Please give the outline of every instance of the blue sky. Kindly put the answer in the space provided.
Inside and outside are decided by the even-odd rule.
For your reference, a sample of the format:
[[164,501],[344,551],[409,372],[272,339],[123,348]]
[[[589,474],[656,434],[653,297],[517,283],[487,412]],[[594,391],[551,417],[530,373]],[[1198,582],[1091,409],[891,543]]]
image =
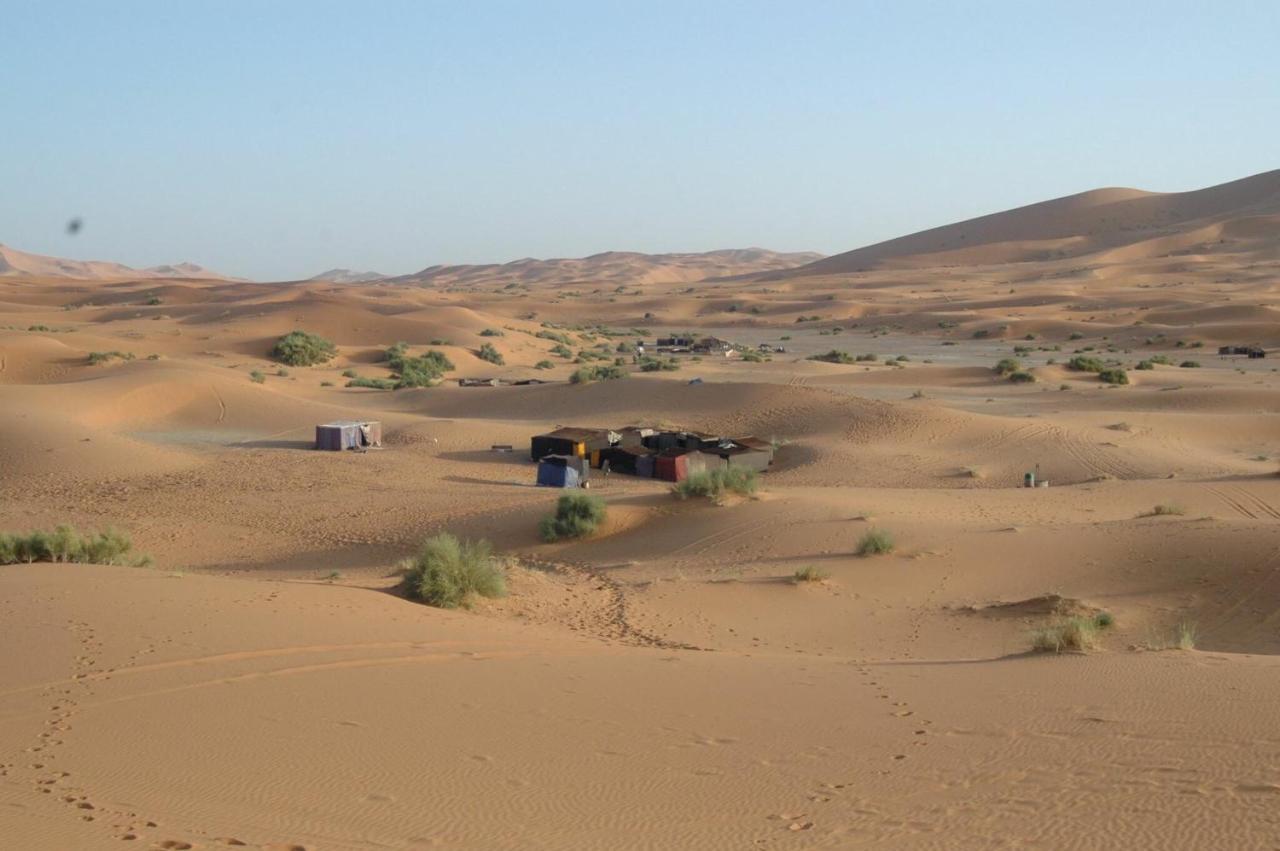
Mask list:
[[[689,251],[751,246],[832,253],[947,222],[1100,186],[1121,185],[1164,191],[1192,189],[1280,167],[1280,2],[938,2],[250,3],[0,2],[6,45],[0,60],[0,241],[28,251],[145,265],[188,260],[230,273],[268,280],[304,277],[335,265],[403,274],[435,263],[500,262],[527,256],[579,256],[604,250]],[[63,225],[75,215],[85,224],[75,237]]]

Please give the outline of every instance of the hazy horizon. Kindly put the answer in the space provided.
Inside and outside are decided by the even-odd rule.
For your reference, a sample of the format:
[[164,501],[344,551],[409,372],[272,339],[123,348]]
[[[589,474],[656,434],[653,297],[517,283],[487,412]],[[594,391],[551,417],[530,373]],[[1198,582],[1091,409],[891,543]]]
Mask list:
[[[1277,168],[1274,150],[1280,112],[1274,84],[1280,65],[1269,43],[1280,22],[1280,8],[1262,3],[1163,5],[1159,14],[1097,4],[985,4],[981,10],[808,4],[799,9],[722,3],[605,10],[586,4],[489,4],[480,9],[386,3],[371,11],[334,4],[100,7],[71,3],[8,11],[10,132],[0,139],[0,176],[8,202],[0,208],[0,242],[23,251],[148,266],[189,261],[229,274],[263,280],[301,278],[335,267],[402,275],[435,264],[506,262],[523,257],[579,257],[606,251],[678,252],[750,247],[832,254],[941,224],[1103,186],[1182,192]],[[64,226],[78,216],[85,226],[74,236]]]

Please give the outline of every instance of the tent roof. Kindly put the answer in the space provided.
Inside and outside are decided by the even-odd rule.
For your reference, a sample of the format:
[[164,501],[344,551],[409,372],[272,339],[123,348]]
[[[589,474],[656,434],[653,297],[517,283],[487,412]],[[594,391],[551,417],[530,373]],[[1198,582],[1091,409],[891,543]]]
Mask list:
[[320,424],[320,427],[337,427],[364,426],[378,423],[378,421],[366,420],[341,420]]

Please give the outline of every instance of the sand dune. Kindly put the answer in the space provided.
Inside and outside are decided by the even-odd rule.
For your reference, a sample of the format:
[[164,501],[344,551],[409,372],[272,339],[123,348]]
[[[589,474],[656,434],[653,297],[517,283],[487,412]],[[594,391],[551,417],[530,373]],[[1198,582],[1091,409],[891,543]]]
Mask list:
[[104,261],[79,261],[28,253],[0,244],[0,276],[29,276],[63,278],[81,280],[105,280],[127,278],[227,279],[228,277],[192,263],[183,263],[136,269],[119,263]]
[[[857,272],[886,264],[913,267],[998,264],[1075,257],[1111,250],[1103,259],[1133,259],[1158,256],[1231,240],[1230,251],[1257,250],[1261,245],[1275,248],[1274,216],[1280,211],[1280,171],[1272,171],[1213,187],[1183,193],[1153,193],[1132,189],[1099,189],[924,231],[826,258],[807,265],[796,274],[824,275]],[[1121,246],[1131,246],[1126,252],[1115,253]]]
[[813,252],[782,253],[756,248],[691,253],[650,255],[634,252],[607,252],[583,258],[539,260],[528,258],[503,264],[432,266],[414,274],[391,279],[398,282],[445,287],[477,287],[509,284],[513,285],[620,284],[634,286],[662,283],[690,283],[710,278],[718,278],[797,267],[821,257]]
[[[34,849],[699,848],[1270,848],[1278,832],[1274,709],[1280,644],[1280,385],[1274,173],[1191,194],[1098,191],[899,240],[777,276],[733,276],[802,260],[760,252],[648,257],[627,254],[431,271],[403,280],[281,282],[7,274],[0,282],[0,531],[75,526],[126,529],[152,568],[46,563],[0,566],[0,618],[8,651],[0,676],[0,845]],[[529,435],[560,424],[694,428],[775,440],[776,460],[754,497],[681,501],[660,481],[615,475],[592,482],[609,515],[593,536],[545,544],[537,528],[561,494],[533,485]],[[395,565],[437,531],[489,540],[507,563],[508,596],[449,612],[405,600]],[[676,371],[641,372],[630,360],[635,342],[686,329],[768,351],[759,358],[680,355]],[[455,363],[440,386],[392,391],[346,386],[351,376],[390,378],[386,348],[400,341]],[[1093,653],[1033,654],[1031,635],[1065,616],[1112,618]],[[312,452],[315,424],[354,416],[383,422],[386,447],[366,453]],[[316,367],[284,367],[268,356],[275,339],[297,329],[329,337],[338,354]],[[620,358],[629,378],[570,384],[575,369]],[[1126,371],[1122,387],[1068,365],[1079,354]],[[891,554],[857,556],[859,540],[873,528],[894,538]],[[1218,344],[1268,346],[1266,359],[1218,358]],[[459,387],[457,377],[546,380],[531,386]],[[1029,380],[1015,383],[992,367],[1012,357]],[[478,357],[486,342],[504,356],[500,366]],[[1020,487],[1029,471],[1049,487]]]

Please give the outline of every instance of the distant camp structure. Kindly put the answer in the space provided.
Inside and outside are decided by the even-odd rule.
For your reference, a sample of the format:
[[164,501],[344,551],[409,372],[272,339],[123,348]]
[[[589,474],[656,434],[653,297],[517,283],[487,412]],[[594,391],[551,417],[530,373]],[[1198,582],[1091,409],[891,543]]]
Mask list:
[[338,451],[351,449],[364,451],[368,449],[382,446],[382,430],[381,423],[377,421],[351,421],[336,421],[316,426],[316,439],[315,448],[319,450]]
[[1250,359],[1261,359],[1266,358],[1266,351],[1262,348],[1258,346],[1221,346],[1218,351],[1219,355],[1223,357],[1246,357]]
[[[619,429],[564,427],[531,438],[531,459],[539,463],[538,484],[561,487],[587,486],[592,470],[679,482],[696,473],[731,466],[765,472],[774,461],[774,446],[769,442],[753,437],[734,438],[689,430],[679,431],[630,426]],[[558,472],[571,465],[577,477]],[[543,469],[549,465],[557,469]]]

